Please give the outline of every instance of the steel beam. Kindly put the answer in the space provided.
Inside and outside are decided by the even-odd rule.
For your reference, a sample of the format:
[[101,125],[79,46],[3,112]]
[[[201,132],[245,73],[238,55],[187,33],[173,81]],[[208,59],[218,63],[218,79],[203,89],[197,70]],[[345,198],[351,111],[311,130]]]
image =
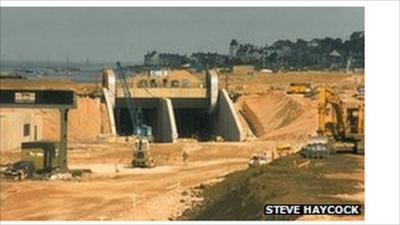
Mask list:
[[67,155],[67,151],[68,125],[68,112],[69,110],[64,108],[60,108],[62,109],[59,109],[60,113],[60,144],[58,156],[58,161],[59,165],[60,173],[64,173],[68,172]]

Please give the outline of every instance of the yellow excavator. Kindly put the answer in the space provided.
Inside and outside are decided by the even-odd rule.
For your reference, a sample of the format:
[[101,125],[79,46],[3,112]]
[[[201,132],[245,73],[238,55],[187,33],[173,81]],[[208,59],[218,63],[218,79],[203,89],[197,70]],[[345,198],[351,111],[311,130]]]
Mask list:
[[303,147],[303,155],[310,157],[314,156],[317,158],[322,158],[332,153],[345,151],[360,154],[364,154],[364,103],[356,105],[358,106],[345,107],[344,104],[339,95],[329,88],[324,86],[318,88],[319,95],[318,104],[318,125],[317,136],[310,138],[305,147]]

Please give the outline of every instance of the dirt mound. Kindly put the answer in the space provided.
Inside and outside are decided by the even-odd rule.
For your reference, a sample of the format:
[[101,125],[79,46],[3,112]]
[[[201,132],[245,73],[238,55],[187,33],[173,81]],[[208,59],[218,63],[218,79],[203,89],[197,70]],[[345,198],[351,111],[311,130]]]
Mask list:
[[175,79],[180,80],[187,79],[194,82],[199,80],[196,76],[192,75],[189,71],[185,70],[172,70],[171,72],[170,70],[167,76],[170,79]]
[[[364,182],[357,179],[353,179],[353,174],[363,170],[363,160],[354,160],[355,157],[363,159],[362,156],[344,155],[337,155],[324,161],[304,159],[298,155],[294,155],[276,160],[268,165],[260,167],[255,167],[227,175],[223,181],[211,186],[205,188],[201,196],[204,200],[200,205],[184,212],[180,219],[185,220],[294,220],[299,218],[299,216],[265,216],[263,213],[264,204],[322,204],[326,203],[335,204],[363,204],[364,199],[359,200],[353,199],[345,199],[334,197],[341,194],[357,195],[365,189],[358,184]],[[345,178],[330,178],[326,177],[327,174],[336,173],[340,173],[344,172],[349,175]],[[329,220],[330,217],[320,219]],[[306,162],[308,166],[300,166],[305,164]],[[362,215],[358,219],[362,219]]]
[[258,137],[268,134],[270,132],[288,125],[298,118],[302,113],[303,115],[304,110],[301,104],[285,95],[284,93],[280,92],[270,92],[263,95],[253,95],[241,97],[239,100],[239,105],[241,101],[242,107],[242,111],[244,116],[250,127],[253,131]]

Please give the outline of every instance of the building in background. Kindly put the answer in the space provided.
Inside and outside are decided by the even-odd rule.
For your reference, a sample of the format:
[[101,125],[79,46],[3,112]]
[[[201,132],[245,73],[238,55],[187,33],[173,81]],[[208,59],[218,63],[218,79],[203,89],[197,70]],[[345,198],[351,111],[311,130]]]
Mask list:
[[5,151],[15,149],[19,149],[22,142],[31,141],[41,140],[43,132],[43,122],[42,117],[38,114],[37,110],[31,109],[0,109],[0,151]]

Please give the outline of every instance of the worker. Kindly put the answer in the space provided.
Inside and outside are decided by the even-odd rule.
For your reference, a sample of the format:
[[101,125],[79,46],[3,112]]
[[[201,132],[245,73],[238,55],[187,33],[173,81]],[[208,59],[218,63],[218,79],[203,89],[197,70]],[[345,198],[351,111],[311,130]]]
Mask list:
[[185,167],[187,165],[186,162],[188,158],[188,156],[189,156],[185,150],[183,150],[182,153],[182,159],[184,163]]
[[27,176],[27,175],[24,169],[20,169],[20,171],[19,169],[17,173],[20,175],[16,178],[19,180],[24,180]]
[[142,139],[139,139],[139,149],[142,149],[143,145]]

